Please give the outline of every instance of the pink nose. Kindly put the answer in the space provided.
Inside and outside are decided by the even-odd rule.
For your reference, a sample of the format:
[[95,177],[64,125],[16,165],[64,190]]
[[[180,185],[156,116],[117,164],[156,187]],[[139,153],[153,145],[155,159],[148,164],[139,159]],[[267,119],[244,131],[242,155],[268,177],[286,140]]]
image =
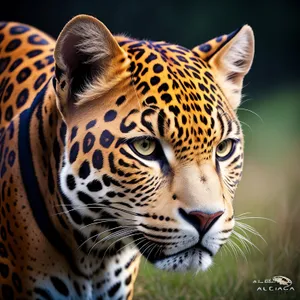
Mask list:
[[191,216],[196,217],[198,222],[197,226],[203,234],[207,232],[211,227],[218,219],[224,212],[222,211],[217,212],[212,214],[208,214],[200,211],[193,211],[188,214]]

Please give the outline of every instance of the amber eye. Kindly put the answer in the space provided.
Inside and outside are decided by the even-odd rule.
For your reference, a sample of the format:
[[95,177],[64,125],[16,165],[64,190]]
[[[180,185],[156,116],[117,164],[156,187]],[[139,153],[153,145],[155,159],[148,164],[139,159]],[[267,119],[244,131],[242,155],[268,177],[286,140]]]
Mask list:
[[137,153],[143,156],[149,156],[154,153],[154,152],[156,148],[156,144],[155,140],[147,139],[143,139],[135,141],[134,140],[133,144],[132,144]]
[[217,158],[222,161],[227,159],[232,155],[234,151],[235,141],[231,139],[227,139],[223,141],[217,146],[216,153]]

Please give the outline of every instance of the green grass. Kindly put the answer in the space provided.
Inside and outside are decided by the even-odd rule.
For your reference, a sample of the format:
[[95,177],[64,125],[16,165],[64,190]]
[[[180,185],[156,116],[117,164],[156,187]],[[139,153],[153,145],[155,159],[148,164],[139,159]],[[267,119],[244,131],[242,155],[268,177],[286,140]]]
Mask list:
[[[275,221],[260,219],[249,219],[243,221],[254,227],[265,239],[267,243],[254,235],[250,236],[251,240],[261,251],[252,248],[250,252],[242,247],[246,260],[240,252],[237,256],[227,249],[223,248],[217,255],[213,265],[206,273],[173,273],[158,270],[143,260],[135,290],[135,299],[170,299],[174,300],[207,299],[300,299],[300,197],[299,193],[300,177],[299,163],[300,143],[299,127],[300,91],[290,92],[283,91],[263,97],[254,104],[243,106],[254,110],[263,119],[263,123],[255,116],[243,110],[239,113],[241,120],[250,125],[252,132],[245,126],[244,129],[246,140],[245,165],[243,179],[239,187],[235,200],[235,206],[236,216],[245,212],[250,212],[249,216],[256,216],[268,218]],[[258,292],[254,280],[271,278],[275,275],[282,275],[290,278],[296,291],[284,293]]]

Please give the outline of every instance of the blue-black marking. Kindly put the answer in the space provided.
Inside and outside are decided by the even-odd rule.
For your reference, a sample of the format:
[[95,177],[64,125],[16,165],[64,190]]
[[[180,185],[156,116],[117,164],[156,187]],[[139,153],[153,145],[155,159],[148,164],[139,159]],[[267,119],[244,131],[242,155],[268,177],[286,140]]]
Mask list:
[[38,49],[34,50],[29,51],[26,55],[27,55],[27,57],[31,58],[35,57],[43,52],[42,50]]
[[48,43],[48,41],[44,39],[37,34],[32,34],[34,35],[30,35],[28,38],[28,42],[31,44],[36,45],[47,45]]
[[22,69],[18,74],[16,78],[18,83],[21,83],[25,81],[31,74],[31,69],[28,67],[26,67]]
[[2,74],[5,70],[10,62],[11,58],[10,60],[10,57],[5,57],[7,58],[1,58],[0,61],[0,74]]
[[26,26],[22,25],[16,25],[18,26],[14,26],[10,28],[10,34],[15,35],[24,33],[30,30],[30,28]]
[[87,123],[89,124],[86,125],[86,129],[89,129],[95,126],[96,124],[96,120],[93,120]]
[[101,151],[102,150],[97,149],[96,151],[95,149],[92,159],[93,167],[99,170],[100,169],[103,167],[103,155]]
[[58,251],[62,253],[70,264],[70,266],[76,274],[84,276],[80,271],[76,269],[71,261],[72,259],[72,254],[64,240],[54,226],[47,210],[43,196],[39,187],[39,184],[34,170],[34,166],[32,158],[33,156],[30,140],[30,123],[36,108],[43,101],[48,84],[36,95],[36,96],[30,108],[23,111],[20,116],[18,144],[21,151],[18,152],[19,156],[20,171],[27,197],[29,203],[35,220],[39,228],[43,234],[48,240]]
[[10,97],[13,91],[14,87],[13,83],[10,83],[6,89],[6,93],[4,94],[3,101],[4,103],[9,100]]
[[114,140],[114,136],[109,132],[111,131],[105,130],[104,130],[101,135],[100,140],[100,144],[105,148],[109,148],[113,142]]
[[105,122],[109,122],[113,121],[116,117],[117,116],[117,112],[114,110],[110,110],[105,114],[104,119]]
[[88,132],[85,136],[85,137],[83,141],[83,152],[86,153],[87,153],[93,148],[95,140],[95,136],[90,132]]
[[17,58],[19,59],[16,59],[12,65],[10,66],[9,71],[9,72],[13,72],[23,61],[21,58]]
[[15,39],[11,41],[10,41],[8,45],[6,46],[5,51],[6,52],[11,52],[17,49],[21,44],[21,40],[19,39]]
[[24,88],[20,93],[17,98],[16,103],[17,108],[19,108],[24,105],[27,101],[29,94],[29,90],[26,88]]
[[37,79],[34,84],[34,88],[35,90],[39,89],[44,82],[45,82],[46,78],[46,74],[44,73],[40,75]]
[[204,44],[199,47],[199,48],[201,51],[206,53],[210,51],[212,47],[210,47],[212,46],[208,44]]

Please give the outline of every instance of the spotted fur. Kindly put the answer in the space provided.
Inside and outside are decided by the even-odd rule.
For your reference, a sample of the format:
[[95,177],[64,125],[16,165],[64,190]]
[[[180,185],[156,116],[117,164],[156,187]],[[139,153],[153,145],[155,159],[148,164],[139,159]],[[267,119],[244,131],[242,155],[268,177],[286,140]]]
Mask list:
[[[113,36],[101,22],[89,16],[82,15],[73,19],[66,25],[56,42],[50,37],[35,28],[19,23],[0,23],[0,236],[0,294],[2,299],[131,299],[141,254],[160,269],[182,271],[190,269],[205,270],[211,265],[213,257],[230,236],[234,225],[232,202],[237,185],[241,178],[243,162],[243,135],[235,111],[239,104],[243,80],[250,67],[253,56],[253,36],[251,28],[246,25],[231,34],[218,37],[191,50],[170,43],[138,40],[123,36]],[[134,145],[142,139],[155,144],[155,151],[147,157],[138,152]],[[204,234],[200,226],[199,212],[210,216],[218,212],[218,216]],[[223,140],[232,140],[232,148],[226,158],[217,157],[216,151]]]

